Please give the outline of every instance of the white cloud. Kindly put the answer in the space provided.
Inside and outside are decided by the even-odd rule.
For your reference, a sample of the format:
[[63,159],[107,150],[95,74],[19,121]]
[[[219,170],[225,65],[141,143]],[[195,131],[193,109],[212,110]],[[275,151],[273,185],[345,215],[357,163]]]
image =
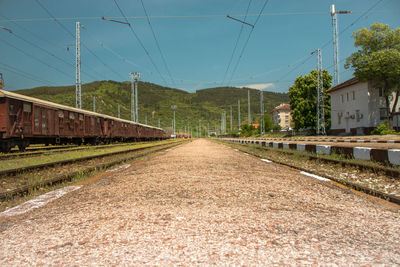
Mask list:
[[267,88],[273,89],[275,88],[275,84],[273,83],[261,83],[259,84],[251,84],[240,86],[237,87],[240,88],[250,88],[260,90],[269,89]]

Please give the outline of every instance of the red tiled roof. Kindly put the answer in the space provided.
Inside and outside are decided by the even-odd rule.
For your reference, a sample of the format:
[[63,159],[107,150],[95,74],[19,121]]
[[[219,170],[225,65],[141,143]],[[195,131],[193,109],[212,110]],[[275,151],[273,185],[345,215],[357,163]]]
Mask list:
[[269,112],[271,113],[278,110],[289,110],[290,112],[291,108],[290,104],[282,104],[276,107],[272,110]]

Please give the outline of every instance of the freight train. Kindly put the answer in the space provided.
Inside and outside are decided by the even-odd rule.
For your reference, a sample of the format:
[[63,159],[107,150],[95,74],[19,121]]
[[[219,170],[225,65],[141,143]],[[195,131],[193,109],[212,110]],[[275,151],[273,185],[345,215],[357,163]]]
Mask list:
[[86,143],[91,144],[104,143],[108,143],[112,141],[140,141],[159,140],[169,138],[163,134],[163,129],[142,124],[93,112],[62,105],[7,91],[0,90],[0,151],[6,153],[16,146],[22,151],[31,144],[61,144],[72,143],[79,144]]

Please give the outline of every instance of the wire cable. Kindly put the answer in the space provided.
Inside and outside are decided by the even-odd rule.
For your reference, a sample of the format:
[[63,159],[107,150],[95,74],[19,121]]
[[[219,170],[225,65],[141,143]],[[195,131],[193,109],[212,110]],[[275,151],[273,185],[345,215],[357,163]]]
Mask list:
[[[194,18],[192,19],[205,18],[226,18],[226,14],[218,14],[214,15],[182,15],[160,16],[149,16],[149,18],[154,19],[189,19]],[[303,15],[307,16],[312,15],[327,15],[331,12],[323,12],[284,12],[264,13],[261,15],[262,17],[267,16],[282,16]],[[0,20],[0,22],[30,22],[49,21],[54,20],[54,18],[27,18],[23,19],[12,19]],[[61,21],[78,21],[93,20],[97,20],[100,18],[97,16],[95,17],[59,17],[55,19]],[[395,10],[375,10],[374,13],[399,13],[400,10],[393,9]],[[146,19],[146,16],[127,16],[128,19]],[[232,14],[232,16],[239,17],[244,17],[246,14]],[[124,17],[115,16],[113,17],[108,17],[111,19],[123,19]],[[247,17],[254,17],[258,16],[258,14],[248,14]],[[365,11],[354,11],[351,13],[361,13]]]
[[166,80],[164,78],[158,68],[153,59],[150,55],[147,49],[139,37],[136,33],[126,17],[124,13],[118,4],[117,0],[113,0],[119,11],[124,18],[132,33],[143,49],[150,60],[153,66],[156,70],[157,72],[160,76],[164,83],[168,86],[168,84]]
[[140,0],[145,14],[154,39],[156,43],[157,47],[163,61],[164,65],[171,80],[175,87],[176,87],[176,83],[175,83],[174,79],[173,79],[166,61],[164,56],[160,47],[160,45],[158,41],[152,26],[150,20],[143,2],[143,0]]
[[[237,38],[236,43],[233,50],[227,67],[224,75],[222,84],[224,84],[226,79],[226,77],[230,67],[235,53],[241,36],[244,28],[244,24],[242,24],[240,29],[239,34]],[[248,4],[247,11],[246,9],[246,14],[244,20],[245,21],[246,21],[248,12],[251,4],[252,0],[250,0]]]
[[40,78],[32,74],[26,72],[22,70],[16,68],[4,63],[0,63],[0,69],[2,65],[3,66],[2,68],[7,70],[8,71],[16,74],[22,77],[24,77],[28,79],[42,83],[49,85],[53,85],[52,84],[51,82]]
[[0,42],[2,42],[15,49],[19,51],[25,55],[34,59],[38,61],[44,65],[45,65],[50,68],[55,70],[60,73],[68,77],[69,78],[71,78],[70,74],[67,73],[55,67],[50,65],[46,62],[32,55],[17,47],[7,41],[0,39]]
[[227,85],[229,86],[229,85],[233,78],[235,74],[241,59],[243,55],[248,43],[258,21],[259,21],[260,17],[269,1],[270,0],[266,0],[260,12],[258,18],[257,16],[256,20],[253,25],[255,26],[251,29],[251,30],[245,43],[242,49],[238,59],[231,75],[231,77]]
[[[48,15],[61,27],[74,39],[75,39],[75,35],[66,27],[61,23],[59,21],[39,0],[35,0]],[[101,61],[100,57],[95,54],[92,50],[87,47],[85,43],[81,42],[82,46],[86,49],[87,49],[90,54],[91,54],[98,60],[106,67],[110,70],[115,74],[124,80],[125,78],[115,71],[107,64],[102,60]],[[101,73],[100,76],[102,76]]]

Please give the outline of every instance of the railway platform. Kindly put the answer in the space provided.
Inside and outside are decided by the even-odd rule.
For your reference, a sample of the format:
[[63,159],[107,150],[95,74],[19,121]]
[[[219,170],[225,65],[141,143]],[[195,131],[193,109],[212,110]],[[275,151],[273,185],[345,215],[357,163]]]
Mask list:
[[260,159],[217,143],[200,139],[131,163],[94,179],[44,206],[16,216],[0,216],[0,265],[173,265],[312,265],[400,265],[400,206],[340,187],[327,181],[307,176],[298,171]]

